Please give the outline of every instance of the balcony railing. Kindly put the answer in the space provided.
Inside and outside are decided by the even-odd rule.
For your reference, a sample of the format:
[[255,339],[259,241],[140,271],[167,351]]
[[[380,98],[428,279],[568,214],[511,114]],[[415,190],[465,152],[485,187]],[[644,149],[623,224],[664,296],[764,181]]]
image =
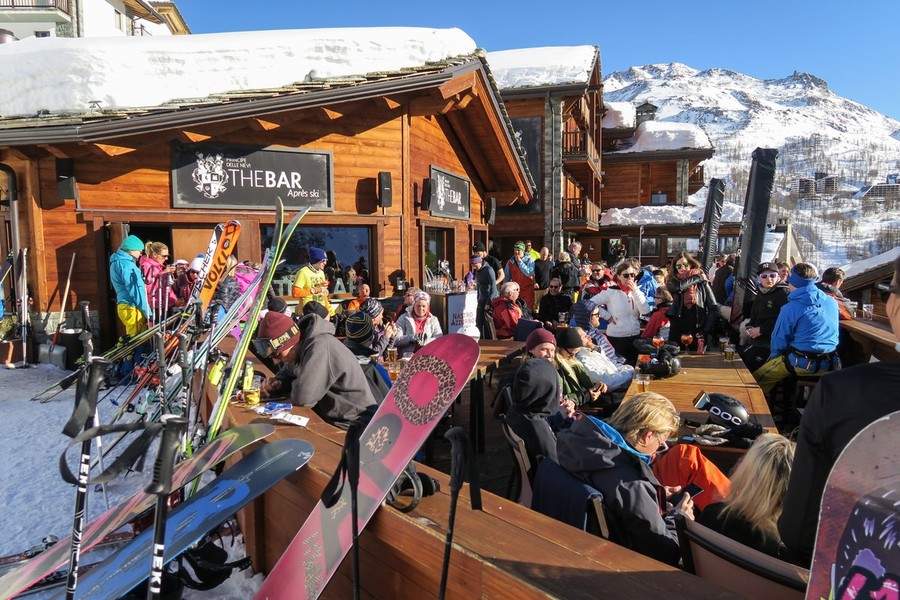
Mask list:
[[587,197],[571,197],[562,199],[562,217],[564,226],[577,226],[595,229],[599,229],[600,213],[600,207]]
[[563,133],[563,141],[562,152],[564,159],[568,159],[578,157],[584,157],[596,165],[599,165],[599,153],[595,145],[593,137],[587,130],[581,129],[574,131],[568,131]]
[[0,0],[0,9],[12,8],[13,9],[39,9],[54,8],[69,14],[69,0]]

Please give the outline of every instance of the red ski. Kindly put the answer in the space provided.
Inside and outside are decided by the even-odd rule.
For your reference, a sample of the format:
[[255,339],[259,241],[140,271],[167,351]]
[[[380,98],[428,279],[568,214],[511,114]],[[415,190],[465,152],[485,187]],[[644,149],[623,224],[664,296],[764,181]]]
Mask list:
[[[360,472],[358,491],[358,530],[363,529],[380,505],[397,478],[418,450],[469,379],[476,366],[480,351],[476,341],[462,334],[450,334],[437,339],[418,351],[402,372],[375,415],[359,438]],[[341,496],[330,510],[319,502],[264,582],[254,599],[263,600],[317,598],[325,587],[352,545],[351,500],[350,485],[344,485]]]

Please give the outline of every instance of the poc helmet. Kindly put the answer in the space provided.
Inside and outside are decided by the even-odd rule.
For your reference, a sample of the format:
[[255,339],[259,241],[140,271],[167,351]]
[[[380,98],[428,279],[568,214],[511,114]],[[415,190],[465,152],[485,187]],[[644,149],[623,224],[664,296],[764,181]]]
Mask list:
[[709,417],[708,422],[730,428],[751,422],[749,412],[743,404],[735,398],[726,394],[714,392],[709,394],[709,401],[708,405],[704,407],[709,413]]

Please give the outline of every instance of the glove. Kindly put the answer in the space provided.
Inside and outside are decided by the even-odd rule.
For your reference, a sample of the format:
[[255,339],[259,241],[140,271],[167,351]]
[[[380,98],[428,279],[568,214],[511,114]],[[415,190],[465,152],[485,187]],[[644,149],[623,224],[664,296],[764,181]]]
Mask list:
[[701,445],[712,446],[723,445],[729,441],[725,436],[729,430],[722,426],[714,424],[705,424],[695,429],[693,437],[695,442]]

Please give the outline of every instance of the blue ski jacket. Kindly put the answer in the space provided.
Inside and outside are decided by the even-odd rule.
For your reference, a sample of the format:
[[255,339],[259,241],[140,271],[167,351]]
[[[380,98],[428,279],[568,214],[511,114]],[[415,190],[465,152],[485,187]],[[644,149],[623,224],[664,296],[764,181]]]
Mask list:
[[790,347],[804,352],[819,353],[829,353],[835,350],[838,343],[839,327],[838,323],[839,317],[837,302],[813,285],[797,288],[788,295],[788,302],[782,307],[776,322],[775,328],[771,336],[771,358],[787,354]]
[[110,278],[116,294],[117,303],[130,305],[141,310],[145,317],[149,318],[150,312],[145,283],[141,272],[135,259],[126,252],[120,249],[110,256]]

